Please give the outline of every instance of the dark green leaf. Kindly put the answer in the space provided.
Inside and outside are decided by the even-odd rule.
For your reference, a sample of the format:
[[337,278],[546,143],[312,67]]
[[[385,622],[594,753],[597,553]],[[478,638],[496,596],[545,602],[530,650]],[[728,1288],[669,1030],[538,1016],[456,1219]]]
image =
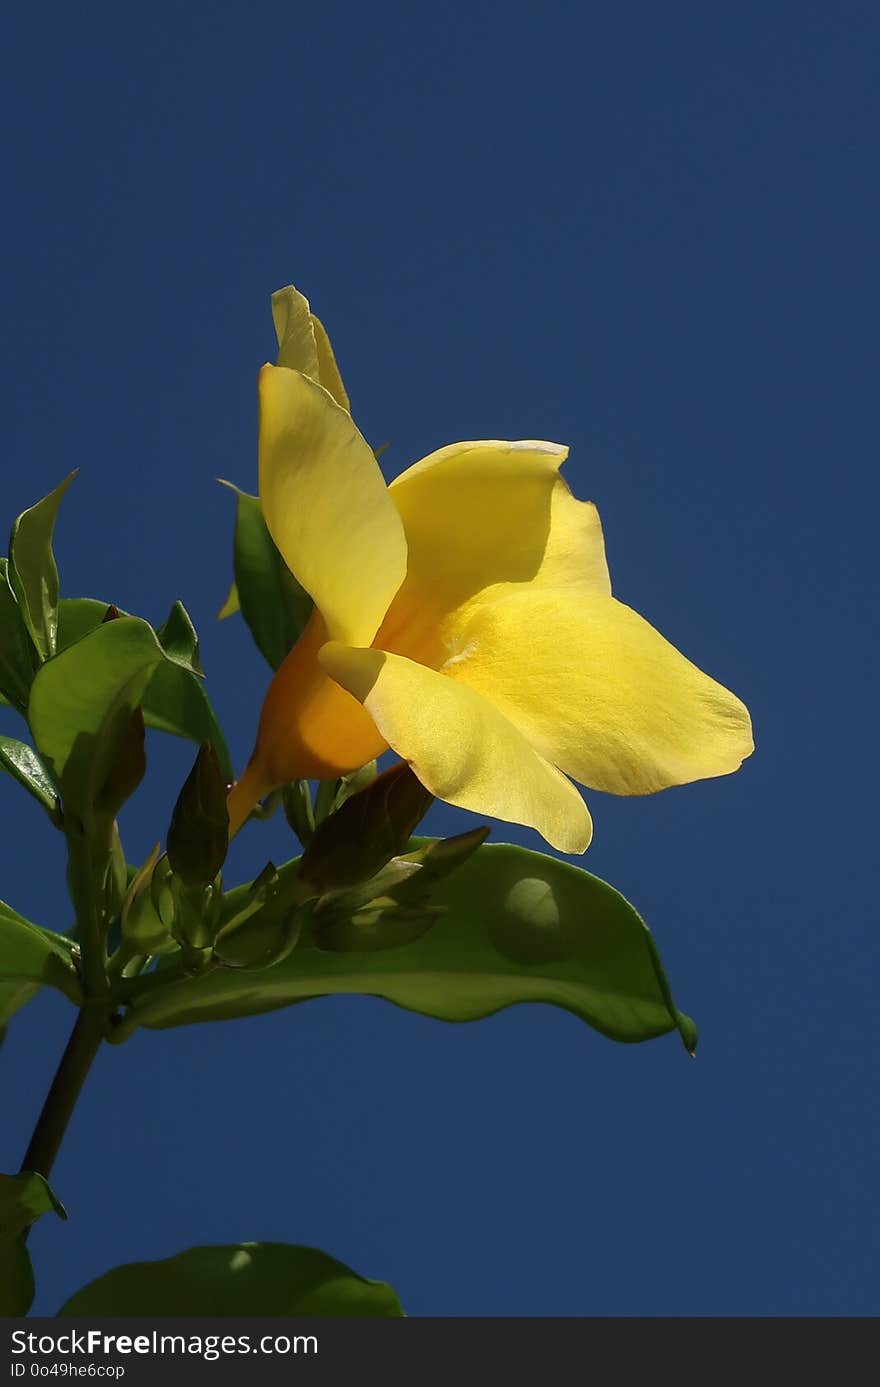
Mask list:
[[34,1298],[34,1279],[30,1258],[22,1236],[26,1229],[43,1214],[54,1210],[60,1217],[66,1219],[67,1215],[42,1175],[29,1171],[14,1176],[0,1175],[0,1315],[16,1316],[27,1314]]
[[23,742],[0,734],[0,767],[21,784],[46,811],[54,824],[58,826],[60,822],[57,793],[47,769],[33,748]]
[[188,887],[206,886],[214,880],[225,861],[229,839],[229,821],[225,778],[221,772],[216,753],[210,744],[206,743],[199,748],[193,768],[183,786],[175,806],[167,839],[167,852],[172,869]]
[[354,885],[368,880],[405,848],[415,828],[430,806],[432,799],[406,763],[398,763],[371,781],[318,826],[303,855],[300,870],[300,878],[314,888],[317,894]]
[[486,844],[433,889],[429,904],[446,910],[429,931],[412,944],[376,953],[330,953],[300,944],[289,959],[259,976],[214,972],[193,982],[172,983],[135,1001],[135,1015],[141,1026],[160,1027],[258,1013],[321,995],[359,993],[381,996],[405,1008],[450,1021],[475,1020],[518,1002],[548,1002],[568,1010],[610,1038],[622,1041],[643,1041],[678,1028],[688,1049],[697,1041],[692,1022],[676,1010],[651,934],[633,907],[614,888],[570,864],[519,847]]
[[3,702],[8,702],[22,713],[26,712],[29,691],[33,676],[39,662],[34,645],[23,619],[21,610],[9,580],[7,559],[3,557],[0,561],[0,692]]
[[[185,642],[179,638],[184,626],[185,610],[181,607],[175,618],[175,608],[162,630],[167,634],[170,622],[177,633],[177,659],[170,656],[156,667],[143,700],[143,712],[147,726],[199,743],[208,742],[215,748],[223,776],[229,783],[235,778],[225,739],[201,678],[192,672],[198,660],[197,646],[185,660]],[[108,608],[107,604],[93,599],[62,599],[59,608],[59,649],[64,650],[102,624]]]
[[[51,768],[61,793],[66,815],[71,809],[85,822],[97,813],[116,814],[120,794],[135,781],[140,765],[137,754],[136,713],[154,671],[165,658],[152,627],[137,618],[123,617],[102,624],[44,665],[35,677],[30,696],[29,719],[38,749]],[[126,760],[126,772],[117,783],[116,764],[120,757]]]
[[59,579],[52,546],[52,537],[60,500],[77,473],[73,471],[60,485],[35,505],[21,514],[13,524],[9,548],[9,579],[20,605],[25,624],[42,658],[50,658],[56,650]]
[[258,497],[249,495],[228,483],[224,483],[237,495],[237,507],[234,542],[234,571],[239,607],[257,646],[273,669],[277,669],[298,639],[311,615],[312,600],[288,570],[266,527]]
[[365,1279],[328,1255],[312,1248],[273,1243],[246,1243],[228,1246],[194,1248],[166,1260],[131,1264],[112,1270],[73,1295],[59,1311],[60,1316],[267,1316],[400,1317],[404,1314],[397,1296],[385,1283]]

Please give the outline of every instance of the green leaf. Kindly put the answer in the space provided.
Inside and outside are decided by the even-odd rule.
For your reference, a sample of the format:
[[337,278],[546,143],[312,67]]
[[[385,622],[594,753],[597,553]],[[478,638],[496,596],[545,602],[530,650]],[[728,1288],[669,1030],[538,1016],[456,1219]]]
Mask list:
[[156,634],[167,656],[173,661],[197,676],[204,677],[204,670],[201,663],[198,637],[191,618],[182,603],[178,600],[174,603],[164,624],[158,628]]
[[167,839],[168,858],[173,871],[181,878],[187,887],[203,887],[214,881],[226,858],[229,841],[229,817],[227,809],[226,786],[215,751],[210,744],[206,743],[200,747],[193,767],[182,788],[174,809]]
[[29,691],[33,676],[39,662],[33,642],[25,625],[21,610],[10,583],[7,558],[0,558],[0,696],[0,702],[11,704],[22,713],[26,712]]
[[35,1293],[35,1283],[32,1265],[28,1249],[21,1236],[5,1238],[0,1235],[0,1316],[25,1316],[32,1305]]
[[234,541],[234,571],[239,607],[257,646],[273,669],[277,669],[298,639],[311,614],[312,601],[287,568],[266,527],[258,497],[247,494],[227,482],[227,486],[237,495],[237,506]]
[[431,890],[430,905],[446,911],[426,934],[403,947],[371,953],[330,953],[300,943],[290,958],[259,976],[215,971],[200,978],[173,983],[134,999],[134,1019],[142,1026],[159,1028],[263,1012],[322,995],[357,993],[380,996],[400,1006],[448,1021],[472,1021],[519,1002],[546,1002],[565,1008],[611,1039],[630,1042],[647,1040],[678,1028],[689,1051],[697,1043],[693,1023],[676,1010],[651,934],[637,912],[615,889],[583,870],[542,854],[514,846],[486,844]]
[[43,658],[50,658],[56,651],[59,580],[52,545],[52,539],[58,508],[65,492],[76,475],[75,470],[41,501],[21,514],[13,524],[9,548],[9,579],[20,605],[25,624]]
[[13,1176],[0,1175],[0,1314],[14,1316],[27,1314],[34,1297],[34,1277],[30,1258],[22,1236],[34,1221],[45,1213],[54,1211],[63,1219],[67,1218],[66,1212],[41,1174],[29,1171]]
[[59,603],[58,615],[57,652],[64,651],[102,624],[111,608],[111,604],[92,598],[62,598]]
[[57,1313],[69,1316],[266,1316],[401,1317],[404,1313],[395,1292],[383,1282],[367,1280],[326,1254],[313,1248],[275,1243],[244,1243],[235,1245],[196,1247],[166,1260],[125,1265],[107,1273],[74,1294]]
[[54,784],[44,764],[34,749],[27,744],[11,737],[0,735],[0,767],[20,783],[46,811],[56,828],[60,822],[58,798]]
[[[143,700],[143,711],[146,724],[153,728],[200,744],[206,742],[213,746],[226,782],[233,782],[234,773],[226,741],[201,677],[192,671],[198,669],[198,644],[189,647],[179,638],[185,629],[184,617],[194,635],[191,622],[181,604],[175,604],[170,617],[159,631],[170,641],[171,649],[163,652],[169,657],[156,667]],[[62,599],[59,608],[59,650],[65,650],[101,625],[108,609],[108,604],[92,599]]]
[[231,783],[235,777],[227,744],[215,712],[203,684],[197,677],[171,662],[165,662],[156,669],[144,698],[143,711],[147,726],[198,743],[209,743],[215,751],[220,769],[226,783]]
[[0,900],[0,1026],[4,1023],[44,985],[50,985],[63,992],[77,1005],[82,1001],[74,959],[76,946],[66,937],[43,929],[27,920]]
[[61,792],[65,813],[72,809],[85,822],[97,814],[115,815],[120,795],[136,781],[137,757],[129,757],[131,773],[116,785],[117,761],[137,737],[136,714],[151,677],[165,657],[152,628],[139,618],[123,617],[105,623],[43,665],[33,681],[29,706],[29,719],[38,749],[49,765]]

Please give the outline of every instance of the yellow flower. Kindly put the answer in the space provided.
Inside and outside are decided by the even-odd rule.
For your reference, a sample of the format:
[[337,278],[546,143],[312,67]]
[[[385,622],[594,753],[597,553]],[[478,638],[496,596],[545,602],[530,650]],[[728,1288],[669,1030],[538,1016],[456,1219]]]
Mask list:
[[576,500],[558,473],[568,449],[554,443],[485,441],[453,444],[425,457],[386,487],[373,453],[354,425],[325,334],[300,295],[290,288],[274,297],[282,354],[260,372],[259,487],[267,527],[287,564],[315,601],[314,616],[268,688],[252,760],[229,798],[233,833],[260,797],[294,778],[327,778],[351,772],[390,747],[409,763],[426,788],[440,799],[483,815],[531,826],[563,853],[585,851],[593,832],[588,809],[570,777],[593,789],[631,796],[735,771],[753,748],[748,710],[734,695],[695,667],[634,611],[612,597],[600,522],[594,505]]

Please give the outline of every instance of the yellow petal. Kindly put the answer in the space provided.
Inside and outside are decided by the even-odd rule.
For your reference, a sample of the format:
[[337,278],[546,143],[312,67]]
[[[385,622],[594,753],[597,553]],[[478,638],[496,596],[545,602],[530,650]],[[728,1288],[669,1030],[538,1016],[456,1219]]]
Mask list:
[[462,651],[444,667],[446,674],[492,701],[548,759],[588,787],[623,795],[646,794],[674,785],[734,772],[753,749],[749,713],[739,699],[692,664],[634,611],[611,597],[559,589],[520,592],[475,609],[460,633]]
[[572,585],[603,593],[611,592],[601,527],[595,506],[574,499],[558,471],[569,450],[558,444],[530,440],[509,442],[491,440],[456,444],[437,451],[403,473],[391,486],[391,494],[403,521],[409,552],[409,586],[420,601],[447,612],[477,597],[499,596],[511,584]]
[[318,655],[327,673],[361,702],[388,744],[413,767],[415,774],[431,793],[457,807],[535,828],[553,847],[570,854],[586,850],[593,830],[587,808],[575,787],[528,744],[527,740],[493,705],[470,689],[408,658],[373,649],[353,649],[337,643],[328,643]]
[[319,382],[333,397],[339,405],[350,413],[350,401],[344,386],[330,341],[322,322],[313,314],[312,321],[318,358]]
[[273,292],[271,301],[273,318],[279,349],[277,364],[298,371],[314,380],[319,381],[319,364],[315,333],[308,300],[291,285]]
[[277,365],[297,370],[323,386],[340,406],[350,413],[350,404],[326,330],[320,320],[311,312],[308,300],[290,284],[272,294],[272,310],[279,350]]
[[260,497],[267,526],[287,565],[312,597],[325,620],[330,637],[358,645],[370,643],[406,573],[406,544],[400,518],[390,498],[375,457],[349,416],[323,388],[296,371],[267,365],[260,372],[260,434],[259,447]]

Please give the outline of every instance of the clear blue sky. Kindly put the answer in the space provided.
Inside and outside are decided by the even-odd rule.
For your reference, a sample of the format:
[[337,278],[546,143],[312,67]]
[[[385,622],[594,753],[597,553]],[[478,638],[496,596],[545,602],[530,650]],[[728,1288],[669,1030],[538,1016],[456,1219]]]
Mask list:
[[[616,591],[752,707],[759,751],[739,776],[636,801],[589,796],[597,832],[585,864],[629,894],[654,927],[680,1003],[697,1018],[703,1044],[694,1064],[675,1039],[617,1047],[562,1013],[532,1005],[456,1028],[360,999],[324,1001],[254,1020],[146,1034],[100,1057],[58,1165],[55,1183],[72,1214],[66,1229],[45,1220],[32,1239],[43,1312],[110,1265],[207,1243],[270,1238],[313,1243],[396,1287],[411,1314],[851,1314],[876,1312],[876,716],[877,686],[878,8],[870,3],[621,4],[196,4],[20,6],[6,20],[3,49],[2,500],[7,521],[79,464],[56,544],[66,593],[98,596],[159,621],[179,595],[199,624],[211,687],[239,764],[247,754],[267,673],[241,625],[212,619],[228,585],[232,506],[216,475],[255,489],[255,370],[273,351],[268,293],[294,280],[329,325],[363,432],[392,446],[382,462],[392,474],[439,444],[467,437],[545,437],[570,444],[569,482],[601,507]],[[0,1056],[0,1168],[14,1169],[73,1014],[61,998],[44,997],[18,1019]],[[2,782],[2,896],[34,919],[66,924],[60,844],[37,807]],[[163,829],[192,751],[153,736],[150,779],[123,819],[130,856],[140,859]],[[281,824],[236,842],[231,874],[243,877],[286,846]],[[465,827],[466,817],[443,809],[429,822],[439,832]]]

